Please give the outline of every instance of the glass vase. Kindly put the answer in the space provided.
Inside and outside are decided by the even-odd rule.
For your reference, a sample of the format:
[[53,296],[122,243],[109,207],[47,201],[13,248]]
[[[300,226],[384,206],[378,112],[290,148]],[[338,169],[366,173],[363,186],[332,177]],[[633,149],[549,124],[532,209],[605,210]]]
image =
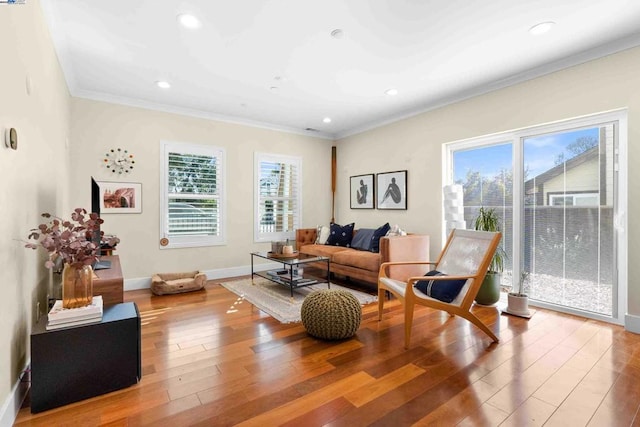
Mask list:
[[86,306],[92,304],[93,290],[93,273],[91,265],[84,265],[77,267],[70,264],[65,264],[62,275],[62,286],[63,308],[77,308]]

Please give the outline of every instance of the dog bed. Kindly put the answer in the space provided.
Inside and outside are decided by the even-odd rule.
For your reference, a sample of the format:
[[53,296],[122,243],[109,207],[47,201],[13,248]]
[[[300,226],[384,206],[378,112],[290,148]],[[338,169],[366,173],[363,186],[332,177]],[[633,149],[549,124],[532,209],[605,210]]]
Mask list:
[[198,271],[191,271],[193,272],[154,274],[152,278],[151,291],[156,295],[174,294],[199,290],[203,288],[207,279],[206,274]]

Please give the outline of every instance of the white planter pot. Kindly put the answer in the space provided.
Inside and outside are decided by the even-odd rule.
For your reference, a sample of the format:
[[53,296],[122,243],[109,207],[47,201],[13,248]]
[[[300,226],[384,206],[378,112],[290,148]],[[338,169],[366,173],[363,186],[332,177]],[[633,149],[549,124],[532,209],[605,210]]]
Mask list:
[[513,293],[508,293],[508,305],[506,311],[510,314],[523,317],[532,317],[528,307],[528,295]]

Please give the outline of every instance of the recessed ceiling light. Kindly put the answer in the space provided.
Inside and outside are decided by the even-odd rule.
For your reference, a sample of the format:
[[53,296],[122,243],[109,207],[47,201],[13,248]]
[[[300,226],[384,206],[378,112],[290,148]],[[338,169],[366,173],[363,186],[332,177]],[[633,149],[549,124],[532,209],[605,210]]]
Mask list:
[[188,14],[181,14],[177,16],[178,23],[179,22],[183,27],[191,29],[196,29],[200,27],[201,26],[201,22],[194,15]]
[[330,33],[331,37],[332,37],[336,39],[340,39],[343,38],[344,34],[343,30],[341,29],[335,29]]
[[394,96],[398,94],[398,90],[394,88],[390,88],[385,91],[385,94],[389,96]]
[[551,29],[555,24],[555,22],[549,21],[547,22],[543,22],[535,25],[529,29],[530,34],[535,35],[541,35],[546,33],[551,30]]
[[160,88],[165,89],[167,89],[171,87],[171,85],[169,82],[165,81],[156,81],[156,85]]
[[333,120],[329,117],[325,117],[324,119],[323,117],[323,122],[325,123],[329,123]]

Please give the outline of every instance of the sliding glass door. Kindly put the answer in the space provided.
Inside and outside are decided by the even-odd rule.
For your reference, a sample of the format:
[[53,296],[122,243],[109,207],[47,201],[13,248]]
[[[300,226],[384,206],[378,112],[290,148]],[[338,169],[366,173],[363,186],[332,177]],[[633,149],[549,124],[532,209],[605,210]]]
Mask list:
[[620,113],[597,116],[454,143],[446,145],[445,183],[462,185],[464,197],[464,217],[467,228],[473,228],[473,222],[480,207],[495,209],[501,219],[504,237],[502,244],[508,256],[502,281],[504,287],[516,287],[521,273],[528,273],[526,291],[534,304],[620,323],[622,319],[620,304],[624,303],[619,287],[620,255],[620,241],[626,246],[624,227],[620,227],[622,206],[626,206],[624,191],[620,191],[620,119],[626,125],[626,116]]

